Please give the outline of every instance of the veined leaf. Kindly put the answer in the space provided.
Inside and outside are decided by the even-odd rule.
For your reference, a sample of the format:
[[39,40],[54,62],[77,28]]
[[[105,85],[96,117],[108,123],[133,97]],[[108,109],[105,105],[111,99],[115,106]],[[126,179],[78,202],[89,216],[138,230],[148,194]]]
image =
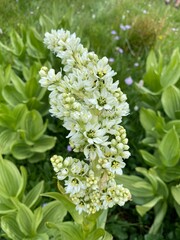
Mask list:
[[177,87],[173,86],[169,86],[167,89],[166,88],[162,94],[161,100],[162,102],[163,108],[165,112],[171,120],[172,119],[176,119],[176,112],[180,111],[180,91]]
[[56,137],[52,137],[45,135],[44,135],[36,141],[35,140],[34,145],[31,149],[32,152],[42,153],[53,148],[54,146],[56,141]]
[[70,240],[85,240],[81,227],[81,226],[74,222],[63,222],[58,224],[57,222],[57,224],[49,222],[48,224],[47,222],[47,227],[50,228],[54,228],[59,230],[61,234],[63,239]]
[[34,207],[35,203],[36,204],[40,197],[40,194],[43,192],[44,188],[44,182],[42,181],[40,182],[29,191],[29,192],[25,197],[23,203],[30,208]]
[[34,236],[36,232],[36,230],[34,224],[35,218],[31,210],[25,205],[17,201],[16,202],[18,210],[16,219],[18,224],[18,227],[22,232],[25,236],[30,237]]
[[154,198],[149,202],[141,206],[136,206],[136,209],[138,213],[142,216],[144,216],[146,213],[148,211],[154,207],[163,197],[162,196],[158,196]]
[[42,207],[43,217],[41,222],[38,227],[38,232],[43,233],[47,230],[46,226],[44,225],[48,222],[62,222],[67,213],[67,211],[64,207],[62,203],[59,201],[52,201],[52,202],[45,204],[46,205]]
[[20,240],[24,239],[25,235],[21,232],[18,225],[16,221],[16,213],[14,212],[9,214],[8,214],[4,216],[2,216],[1,221],[1,226],[2,230],[6,233],[9,238],[15,240]]
[[50,197],[57,200],[61,202],[66,209],[71,215],[75,221],[77,223],[82,224],[83,218],[83,216],[78,213],[75,208],[75,206],[68,198],[63,195],[59,193],[54,192],[51,192],[47,193],[42,194],[42,196],[49,197]]
[[146,163],[150,166],[161,165],[158,160],[158,159],[155,158],[157,157],[153,157],[155,156],[151,154],[144,150],[140,150],[140,152],[142,156]]
[[167,203],[165,200],[164,202],[160,202],[155,206],[155,210],[156,214],[154,221],[149,231],[150,234],[156,235],[159,230],[160,227],[166,214],[167,210]]
[[24,129],[26,133],[26,137],[28,141],[29,140],[33,142],[37,140],[42,136],[45,131],[47,127],[47,123],[45,124],[43,124],[43,121],[41,116],[39,112],[35,110],[29,111],[26,115],[24,122]]
[[7,160],[1,159],[0,160],[0,184],[1,188],[3,188],[5,192],[6,192],[9,197],[14,196],[16,196],[17,193],[21,184],[22,179],[19,171],[15,165],[11,162]]
[[0,134],[0,153],[3,154],[9,154],[11,150],[12,145],[15,143],[18,138],[18,134],[9,129],[7,129],[3,131]]
[[26,100],[22,94],[17,91],[14,87],[15,86],[9,85],[7,85],[3,90],[2,94],[6,102],[12,106],[16,106],[17,104],[22,103]]
[[160,150],[162,164],[167,167],[172,167],[176,165],[178,163],[180,155],[180,146],[179,137],[175,130],[174,129],[170,129],[163,138],[159,145],[159,152]]
[[15,158],[20,160],[25,159],[32,157],[34,153],[31,151],[31,147],[27,145],[27,144],[22,141],[20,141],[16,143],[12,146],[11,151],[12,154]]
[[160,81],[161,83],[161,84],[164,88],[174,84],[179,80],[180,76],[180,56],[179,49],[175,49],[173,53],[169,64],[166,68],[165,66],[162,72]]
[[176,185],[178,186],[172,186],[171,188],[171,192],[173,197],[177,203],[178,204],[180,205],[180,185]]

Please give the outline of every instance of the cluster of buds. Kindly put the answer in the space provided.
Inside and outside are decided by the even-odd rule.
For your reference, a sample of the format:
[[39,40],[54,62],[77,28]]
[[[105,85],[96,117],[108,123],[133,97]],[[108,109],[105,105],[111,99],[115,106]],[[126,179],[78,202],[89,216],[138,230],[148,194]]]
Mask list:
[[70,157],[64,159],[60,156],[55,155],[50,159],[58,179],[62,182],[65,192],[71,199],[79,213],[84,212],[91,214],[102,209],[106,209],[115,205],[115,204],[124,205],[131,197],[129,190],[116,183],[115,178],[115,174],[122,174],[122,169],[125,165],[123,159],[127,159],[130,155],[128,143],[126,136],[126,130],[120,125],[122,121],[122,117],[129,113],[129,107],[126,96],[118,86],[120,81],[113,82],[113,77],[116,73],[111,68],[106,57],[99,59],[95,52],[90,52],[80,43],[80,39],[68,31],[62,29],[57,31],[53,30],[49,33],[45,34],[44,42],[47,46],[56,56],[60,58],[64,67],[59,72],[55,73],[55,70],[42,67],[40,71],[40,84],[51,92],[49,96],[50,102],[50,113],[54,116],[63,121],[63,125],[69,132],[68,136],[70,145],[74,152],[84,152],[84,160],[75,159]]

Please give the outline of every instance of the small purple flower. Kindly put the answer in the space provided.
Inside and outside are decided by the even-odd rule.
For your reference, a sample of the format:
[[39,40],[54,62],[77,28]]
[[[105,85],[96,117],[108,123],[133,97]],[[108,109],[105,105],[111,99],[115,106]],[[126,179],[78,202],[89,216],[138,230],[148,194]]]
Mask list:
[[133,81],[133,80],[131,76],[128,77],[124,80],[127,85],[132,85]]
[[121,30],[126,31],[126,27],[124,25],[120,24],[120,26]]
[[70,152],[72,151],[72,148],[69,144],[67,147],[67,151]]
[[115,59],[111,57],[111,58],[108,59],[110,63],[112,63],[116,60]]
[[124,50],[122,48],[118,47],[115,49],[121,54],[123,54]]
[[116,35],[118,33],[114,30],[112,30],[111,33],[112,35]]
[[132,29],[131,28],[131,26],[129,25],[127,25],[125,26],[126,30]]
[[120,26],[121,30],[125,31],[131,29],[131,26],[130,25],[126,25],[120,24]]

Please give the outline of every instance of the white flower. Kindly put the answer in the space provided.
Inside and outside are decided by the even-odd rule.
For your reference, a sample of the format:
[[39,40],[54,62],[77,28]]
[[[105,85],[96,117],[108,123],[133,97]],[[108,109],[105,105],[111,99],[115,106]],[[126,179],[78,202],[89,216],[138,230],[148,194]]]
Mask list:
[[[44,66],[40,71],[40,83],[42,87],[46,87],[50,92],[49,96],[50,102],[50,113],[54,116],[63,121],[63,125],[69,132],[68,137],[70,146],[74,152],[82,152],[85,156],[85,161],[70,157],[64,159],[56,155],[51,158],[51,161],[58,180],[64,180],[64,189],[76,206],[76,210],[80,213],[85,212],[88,214],[93,214],[102,209],[106,209],[117,204],[122,205],[131,198],[129,191],[121,186],[116,184],[115,177],[116,174],[121,175],[125,164],[122,159],[130,157],[128,142],[125,129],[120,125],[122,121],[122,117],[129,113],[129,107],[126,96],[119,87],[119,81],[114,82],[113,78],[116,74],[109,65],[108,58],[104,57],[100,60],[94,52],[89,52],[80,42],[76,35],[62,29],[57,31],[53,30],[49,33],[45,34],[44,42],[47,46],[55,55],[61,59],[61,63],[64,65],[63,69],[56,73],[54,69],[49,70]],[[127,30],[132,27],[128,25],[120,26],[123,30]]]
[[66,185],[65,189],[66,193],[71,194],[69,195],[74,195],[72,194],[77,193],[81,191],[82,190],[86,189],[86,188],[85,184],[81,181],[80,180],[79,178],[75,177],[69,177],[68,180],[65,180],[65,187]]
[[87,123],[85,130],[83,133],[84,136],[88,143],[94,145],[92,144],[96,144],[107,145],[108,136],[105,136],[106,132],[106,129],[102,129],[100,124],[95,124]]
[[101,89],[101,91],[94,91],[92,98],[88,99],[86,99],[84,100],[88,103],[86,104],[91,104],[95,106],[98,110],[103,110],[103,109],[107,110],[111,110],[113,107],[117,106],[118,102],[116,98],[109,92],[108,92],[106,88],[102,88],[104,89]]
[[113,158],[111,159],[105,164],[103,164],[103,167],[107,169],[114,174],[122,175],[123,171],[122,173],[122,168],[126,167],[125,166],[125,163],[123,162],[121,158],[117,159],[118,158],[114,159]]

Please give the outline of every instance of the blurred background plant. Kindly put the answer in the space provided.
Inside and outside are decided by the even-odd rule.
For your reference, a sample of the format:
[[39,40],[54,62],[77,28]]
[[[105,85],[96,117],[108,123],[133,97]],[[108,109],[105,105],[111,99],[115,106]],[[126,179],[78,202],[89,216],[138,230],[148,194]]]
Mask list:
[[[127,95],[131,110],[129,115],[123,123],[127,130],[131,152],[131,157],[128,161],[124,172],[129,176],[124,176],[124,184],[130,185],[133,196],[133,201],[122,208],[115,207],[109,212],[107,226],[108,231],[112,233],[115,239],[143,239],[147,240],[156,239],[178,240],[180,232],[179,211],[179,144],[179,54],[178,50],[174,51],[179,45],[180,29],[180,17],[179,10],[170,5],[166,6],[163,1],[142,1],[118,0],[105,1],[101,0],[88,0],[83,2],[79,0],[56,0],[52,1],[38,0],[33,1],[13,0],[0,0],[0,65],[0,151],[4,158],[7,158],[19,168],[23,164],[29,176],[26,188],[28,192],[43,179],[45,192],[57,190],[49,160],[50,156],[56,153],[65,157],[73,155],[65,138],[67,134],[58,121],[50,117],[48,113],[49,106],[48,101],[48,93],[40,88],[38,71],[42,65],[51,66],[59,71],[60,63],[51,53],[46,50],[43,44],[44,33],[52,29],[64,28],[76,33],[81,38],[83,43],[90,50],[94,50],[100,57],[107,56],[112,67],[117,73],[115,78],[120,80],[120,86]],[[154,223],[159,228],[158,232],[151,227],[155,219],[159,218],[159,211],[161,219]],[[11,205],[24,209],[14,201]],[[8,218],[2,214],[4,221]],[[152,210],[154,206],[155,215]],[[1,226],[4,232],[5,227]],[[17,213],[13,213],[14,218]]]

